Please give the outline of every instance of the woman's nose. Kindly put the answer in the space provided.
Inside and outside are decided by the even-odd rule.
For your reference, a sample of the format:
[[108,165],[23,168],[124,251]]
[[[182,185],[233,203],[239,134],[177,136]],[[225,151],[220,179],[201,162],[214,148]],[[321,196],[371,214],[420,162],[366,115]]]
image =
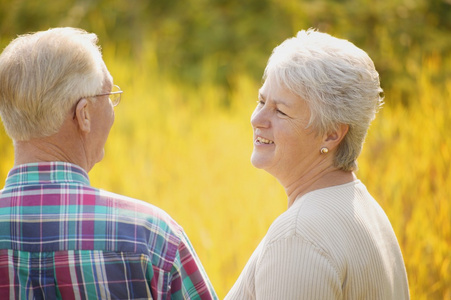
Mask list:
[[252,114],[251,119],[251,123],[252,127],[257,128],[264,128],[269,127],[270,123],[268,114],[267,109],[264,108],[266,107],[260,107],[262,108],[257,107]]

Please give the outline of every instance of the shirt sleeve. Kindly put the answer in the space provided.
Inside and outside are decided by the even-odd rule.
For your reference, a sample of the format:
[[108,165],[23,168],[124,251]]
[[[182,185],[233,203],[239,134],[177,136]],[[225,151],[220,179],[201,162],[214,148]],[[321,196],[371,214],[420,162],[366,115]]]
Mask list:
[[341,285],[341,281],[337,272],[327,255],[320,249],[301,237],[297,236],[293,236],[286,238],[277,240],[266,246],[257,264],[255,272],[255,287],[256,299],[320,299],[324,300],[331,299],[342,299]]
[[176,255],[171,273],[171,280],[170,284],[171,288],[171,299],[218,299],[217,296],[209,279],[186,234],[183,231],[183,233]]

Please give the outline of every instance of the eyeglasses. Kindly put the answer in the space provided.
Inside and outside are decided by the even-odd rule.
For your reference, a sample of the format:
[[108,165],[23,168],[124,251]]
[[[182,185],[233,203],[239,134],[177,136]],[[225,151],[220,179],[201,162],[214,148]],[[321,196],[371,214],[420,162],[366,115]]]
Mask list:
[[86,98],[92,98],[96,97],[109,95],[110,96],[109,98],[111,101],[114,107],[118,105],[119,104],[121,99],[121,95],[123,92],[118,85],[113,85],[112,90],[110,93],[105,93],[92,96]]
[[[110,96],[109,98],[112,103],[112,104],[114,107],[118,105],[119,104],[121,99],[121,95],[123,92],[118,85],[113,85],[112,90],[110,93],[105,93],[87,97],[83,97],[79,99],[75,105],[75,108],[82,98],[92,98],[96,97],[109,95]],[[74,108],[74,114],[73,119],[77,118],[76,117],[76,111]]]

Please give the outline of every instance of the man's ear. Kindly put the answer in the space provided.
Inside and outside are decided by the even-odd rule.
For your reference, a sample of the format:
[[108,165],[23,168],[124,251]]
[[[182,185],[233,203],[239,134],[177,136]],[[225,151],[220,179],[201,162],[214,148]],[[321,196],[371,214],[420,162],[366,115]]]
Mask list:
[[327,134],[324,141],[324,146],[331,150],[337,147],[343,139],[347,133],[349,129],[349,125],[347,124],[340,124],[335,130]]
[[77,103],[75,110],[75,119],[81,131],[85,133],[89,133],[91,128],[91,118],[88,108],[88,100],[84,98]]

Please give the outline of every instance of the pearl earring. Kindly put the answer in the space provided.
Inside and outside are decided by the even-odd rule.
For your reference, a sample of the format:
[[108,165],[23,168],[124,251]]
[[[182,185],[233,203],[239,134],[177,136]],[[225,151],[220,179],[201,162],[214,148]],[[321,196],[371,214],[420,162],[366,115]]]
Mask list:
[[330,150],[326,147],[322,147],[320,150],[320,153],[323,154],[327,154],[329,151]]

